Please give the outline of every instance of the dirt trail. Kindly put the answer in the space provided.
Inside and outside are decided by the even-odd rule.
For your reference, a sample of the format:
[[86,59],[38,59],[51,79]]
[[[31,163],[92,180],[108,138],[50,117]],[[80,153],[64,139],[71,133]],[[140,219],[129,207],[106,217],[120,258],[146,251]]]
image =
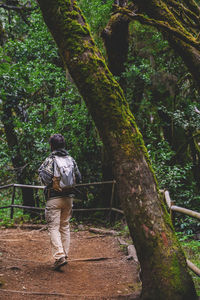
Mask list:
[[14,300],[33,299],[43,300],[50,299],[113,299],[138,299],[140,291],[140,284],[138,278],[138,265],[132,260],[127,260],[125,254],[121,250],[117,237],[104,235],[93,234],[86,230],[75,232],[71,231],[71,245],[68,264],[62,268],[62,272],[56,272],[52,270],[53,259],[51,258],[49,239],[47,231],[32,230],[16,229],[0,229],[0,299],[10,299]]

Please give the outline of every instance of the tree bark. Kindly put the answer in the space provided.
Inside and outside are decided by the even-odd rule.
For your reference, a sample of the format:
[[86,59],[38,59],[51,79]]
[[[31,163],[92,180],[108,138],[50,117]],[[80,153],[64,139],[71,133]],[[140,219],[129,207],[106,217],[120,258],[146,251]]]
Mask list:
[[109,22],[105,28],[102,33],[102,37],[104,41],[105,46],[108,59],[108,66],[113,75],[118,76],[122,75],[120,74],[125,71],[125,63],[127,59],[129,43],[129,26],[130,20],[128,17],[120,15],[121,14],[116,14],[110,18]]
[[169,299],[178,300],[196,299],[196,294],[193,283],[187,269],[186,260],[177,240],[168,214],[159,194],[156,178],[150,164],[149,158],[141,135],[138,129],[133,116],[124,97],[122,90],[108,69],[102,56],[91,37],[89,28],[76,2],[68,0],[38,0],[44,19],[52,34],[57,44],[64,62],[84,99],[98,129],[103,142],[112,160],[114,175],[117,182],[118,194],[126,217],[130,232],[136,248],[142,271],[142,299],[163,300]]

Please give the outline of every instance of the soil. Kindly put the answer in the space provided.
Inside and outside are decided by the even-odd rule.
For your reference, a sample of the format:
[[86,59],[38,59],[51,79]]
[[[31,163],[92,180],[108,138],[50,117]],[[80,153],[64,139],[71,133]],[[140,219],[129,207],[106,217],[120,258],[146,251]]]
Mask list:
[[49,238],[48,234],[46,230],[36,229],[11,228],[9,229],[0,229],[0,299],[4,300],[10,299],[14,300],[33,299],[41,300],[52,299],[119,299],[139,299],[141,285],[138,275],[138,264],[133,260],[128,260],[125,253],[119,243],[118,236],[103,234],[94,234],[84,228],[81,230],[71,230],[71,243],[68,264],[62,267],[61,271],[53,271],[52,267],[54,262],[51,254]]

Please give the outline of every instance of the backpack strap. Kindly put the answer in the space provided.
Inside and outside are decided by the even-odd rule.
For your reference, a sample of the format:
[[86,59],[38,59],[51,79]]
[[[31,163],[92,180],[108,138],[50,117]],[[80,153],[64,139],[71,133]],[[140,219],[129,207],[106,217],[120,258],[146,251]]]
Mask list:
[[60,181],[61,177],[59,176],[58,167],[56,160],[56,158],[57,157],[53,156],[53,175],[54,173],[52,180],[52,187],[55,191],[60,192],[62,192],[62,188],[60,186]]

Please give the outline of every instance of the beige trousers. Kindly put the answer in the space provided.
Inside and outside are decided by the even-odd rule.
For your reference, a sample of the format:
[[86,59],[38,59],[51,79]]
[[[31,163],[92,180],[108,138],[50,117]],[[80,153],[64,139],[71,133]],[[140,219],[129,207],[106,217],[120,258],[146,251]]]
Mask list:
[[47,201],[45,211],[45,218],[47,222],[48,230],[50,236],[50,240],[51,244],[52,254],[55,260],[56,260],[64,256],[68,256],[69,247],[70,243],[70,228],[69,221],[71,216],[73,199],[72,197],[65,197],[61,198],[51,198]]

